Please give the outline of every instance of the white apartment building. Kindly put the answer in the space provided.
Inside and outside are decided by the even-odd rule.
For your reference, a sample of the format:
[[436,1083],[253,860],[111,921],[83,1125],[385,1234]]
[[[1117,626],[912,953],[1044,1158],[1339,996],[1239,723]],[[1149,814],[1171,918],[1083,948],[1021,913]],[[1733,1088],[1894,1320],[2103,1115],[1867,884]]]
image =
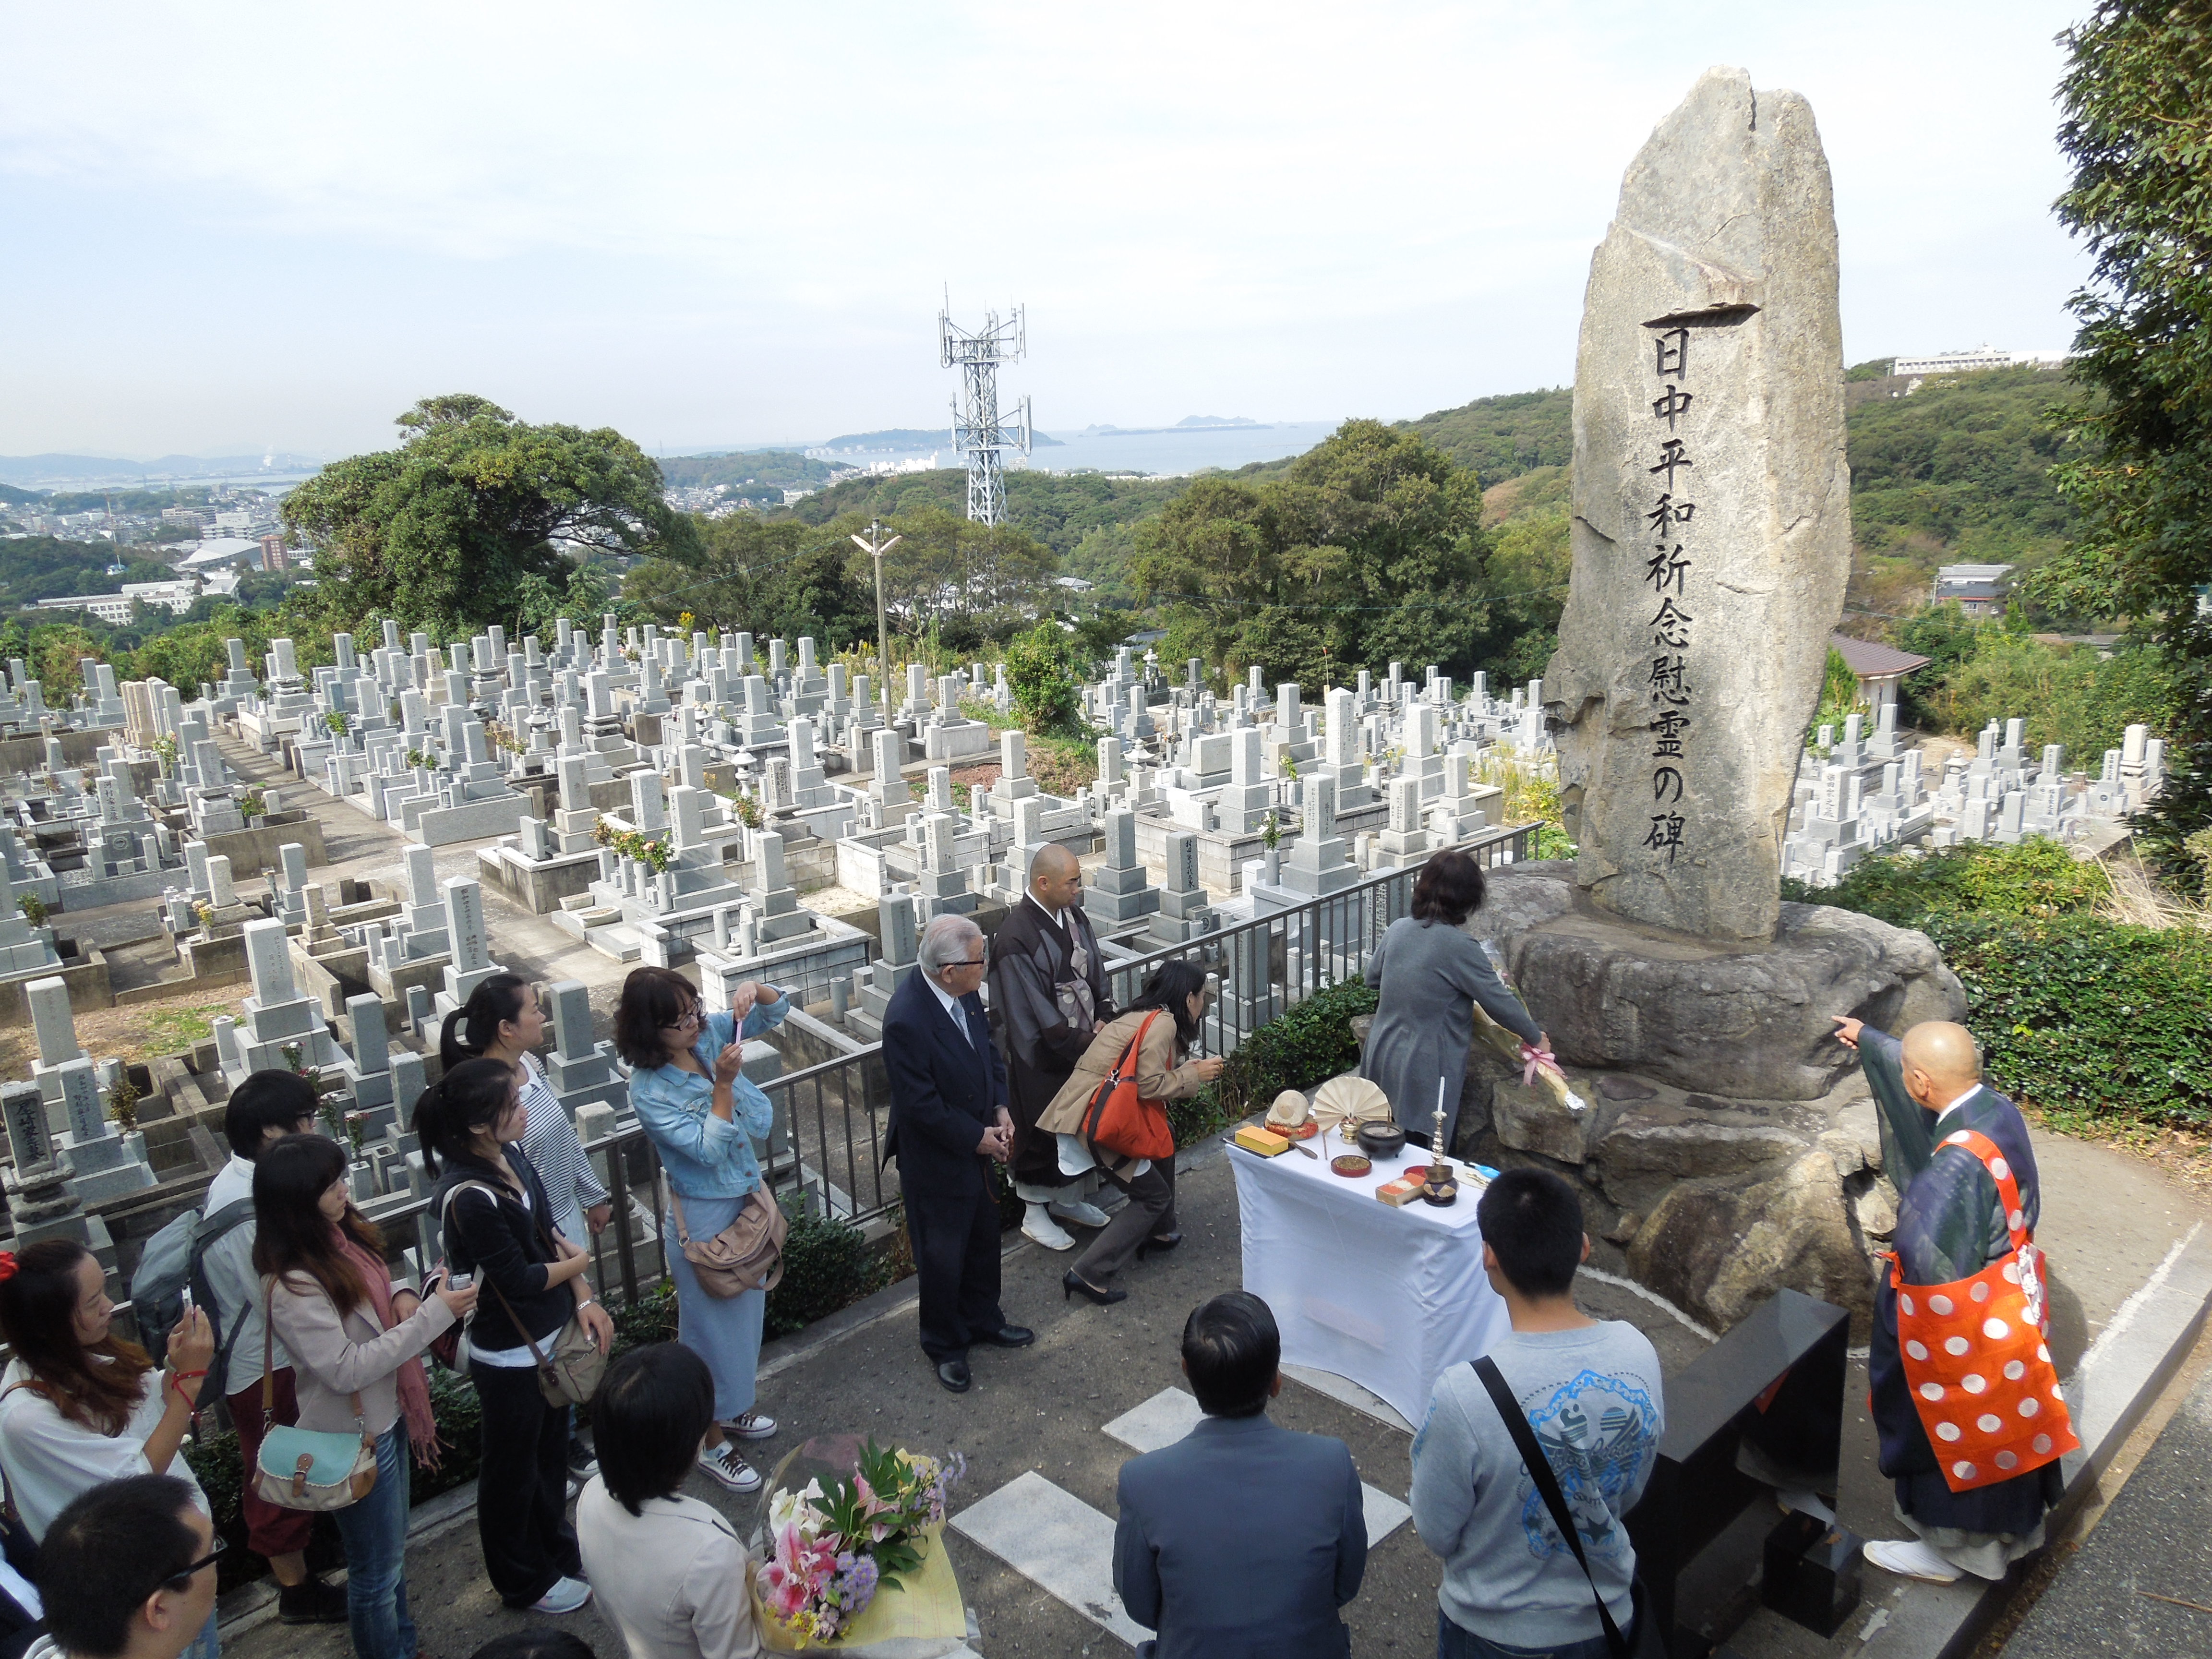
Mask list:
[[190,610],[198,596],[200,584],[193,580],[125,584],[118,593],[46,599],[37,602],[40,609],[82,611],[112,625],[130,622],[133,601],[143,603],[149,608],[161,605],[178,615]]

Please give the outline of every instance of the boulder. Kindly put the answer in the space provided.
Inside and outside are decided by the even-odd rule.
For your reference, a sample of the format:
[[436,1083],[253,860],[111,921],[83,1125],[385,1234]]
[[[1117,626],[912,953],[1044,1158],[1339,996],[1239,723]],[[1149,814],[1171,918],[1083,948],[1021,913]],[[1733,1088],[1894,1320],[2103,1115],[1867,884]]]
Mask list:
[[1617,1203],[1649,1207],[1680,1182],[1739,1176],[1803,1155],[1809,1143],[1798,1135],[1773,1125],[1721,1122],[1679,1112],[1625,1114],[1594,1148],[1607,1194]]
[[1784,1285],[1850,1310],[1856,1340],[1863,1340],[1874,1304],[1868,1255],[1857,1239],[1830,1153],[1815,1147],[1773,1176],[1746,1185],[1717,1179],[1679,1184],[1649,1213],[1627,1249],[1630,1271],[1638,1280],[1714,1328],[1723,1332]]
[[1688,938],[1599,911],[1558,877],[1522,866],[1493,872],[1491,900],[1501,915],[1544,915],[1547,919],[1494,934],[1525,1002],[1569,1066],[1633,1072],[1659,1082],[1732,1100],[1812,1101],[1831,1091],[1856,1063],[1832,1037],[1832,1015],[1850,1014],[1887,1030],[1901,1031],[1908,1019],[1964,1018],[1965,993],[1926,935],[1828,906],[1784,904],[1778,933],[1767,942],[1731,945]]
[[1588,1159],[1603,1129],[1600,1108],[1588,1107],[1577,1113],[1565,1106],[1547,1087],[1525,1085],[1517,1077],[1496,1083],[1492,1094],[1492,1128],[1500,1142],[1515,1150],[1535,1153],[1564,1164],[1580,1165]]

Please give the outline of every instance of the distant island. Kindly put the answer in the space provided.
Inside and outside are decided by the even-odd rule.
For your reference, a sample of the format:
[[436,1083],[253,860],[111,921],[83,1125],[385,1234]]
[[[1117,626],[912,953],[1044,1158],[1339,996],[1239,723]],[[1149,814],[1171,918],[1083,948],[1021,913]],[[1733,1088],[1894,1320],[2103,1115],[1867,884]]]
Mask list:
[[[949,427],[929,428],[890,428],[866,433],[843,434],[805,447],[806,453],[817,455],[865,453],[908,453],[934,450],[950,450],[954,447]],[[1038,431],[1031,436],[1034,445],[1057,447],[1060,441]]]
[[1125,428],[1108,423],[1097,424],[1085,428],[1079,435],[1085,437],[1108,437],[1151,435],[1178,435],[1188,433],[1217,430],[1272,430],[1272,423],[1258,422],[1249,417],[1223,417],[1206,416],[1187,416],[1171,427],[1148,428]]

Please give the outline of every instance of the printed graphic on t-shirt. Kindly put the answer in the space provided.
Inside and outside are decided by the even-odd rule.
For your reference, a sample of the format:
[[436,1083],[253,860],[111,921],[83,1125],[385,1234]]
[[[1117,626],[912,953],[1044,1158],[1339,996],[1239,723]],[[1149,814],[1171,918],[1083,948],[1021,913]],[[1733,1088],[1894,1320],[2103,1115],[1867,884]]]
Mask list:
[[[1649,1454],[1654,1450],[1659,1415],[1649,1392],[1632,1378],[1585,1369],[1545,1395],[1522,1396],[1522,1402],[1589,1556],[1612,1556],[1631,1547],[1626,1532],[1614,1522]],[[1518,1482],[1522,1524],[1531,1553],[1538,1559],[1570,1553],[1534,1480],[1524,1468]]]

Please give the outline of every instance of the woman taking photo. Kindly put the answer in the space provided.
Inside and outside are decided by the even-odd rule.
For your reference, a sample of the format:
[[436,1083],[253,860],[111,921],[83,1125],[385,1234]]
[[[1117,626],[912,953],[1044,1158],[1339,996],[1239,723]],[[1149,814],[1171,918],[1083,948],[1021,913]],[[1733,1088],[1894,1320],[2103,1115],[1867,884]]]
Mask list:
[[747,1588],[747,1554],[731,1524],[710,1505],[680,1492],[704,1440],[719,1437],[714,1420],[715,1384],[703,1360],[682,1344],[662,1342],[635,1349],[611,1368],[592,1405],[601,1470],[577,1500],[577,1528],[585,1563],[596,1584],[600,1613],[622,1632],[631,1659],[750,1659],[761,1650]]
[[255,1267],[265,1280],[270,1323],[293,1362],[300,1428],[333,1434],[364,1429],[376,1438],[377,1476],[372,1490],[360,1500],[333,1513],[347,1551],[349,1624],[357,1659],[414,1659],[418,1645],[404,1579],[410,1476],[404,1447],[411,1445],[416,1463],[434,1467],[438,1443],[421,1355],[433,1340],[474,1308],[475,1289],[447,1289],[424,1302],[391,1279],[379,1231],[351,1204],[346,1182],[348,1153],[326,1136],[302,1134],[283,1138],[264,1152],[254,1165]]
[[1447,1080],[1443,1146],[1434,1150],[1449,1154],[1474,1031],[1473,1005],[1535,1050],[1549,1052],[1549,1042],[1516,994],[1503,983],[1480,943],[1462,928],[1484,900],[1486,886],[1480,866],[1465,852],[1449,848],[1431,857],[1414,881],[1411,915],[1391,923],[1364,969],[1364,982],[1381,994],[1362,1057],[1361,1075],[1382,1088],[1399,1127],[1419,1146],[1431,1146],[1439,1078]]
[[548,1402],[539,1389],[536,1354],[547,1354],[573,1316],[604,1354],[612,1340],[612,1321],[591,1294],[581,1248],[551,1230],[546,1192],[520,1146],[526,1123],[512,1066],[501,1060],[465,1060],[425,1092],[416,1108],[415,1125],[428,1174],[442,1176],[434,1194],[434,1210],[441,1218],[447,1261],[453,1275],[477,1278],[484,1294],[466,1333],[467,1370],[482,1402],[482,1455],[477,1504],[479,1534],[488,1576],[507,1607],[551,1613],[574,1612],[591,1598],[567,1515],[569,1407]]
[[[626,979],[615,1019],[614,1045],[631,1068],[630,1104],[659,1156],[672,1196],[663,1237],[708,1240],[733,1222],[763,1180],[752,1142],[768,1138],[773,1122],[770,1102],[741,1072],[741,1042],[781,1024],[790,1006],[774,988],[748,981],[737,987],[730,1012],[705,1013],[695,988],[672,969],[647,967],[634,970]],[[680,1249],[665,1253],[678,1295],[679,1340],[705,1360],[715,1383],[715,1416],[727,1437],[762,1440],[775,1434],[776,1422],[753,1407],[767,1293],[758,1287],[727,1299],[707,1296]],[[757,1491],[763,1480],[728,1444],[699,1451],[699,1465],[726,1487],[740,1494]]]
[[[39,1540],[73,1499],[104,1481],[143,1474],[171,1474],[190,1485],[198,1508],[212,1511],[179,1450],[215,1348],[206,1314],[191,1308],[169,1336],[167,1370],[156,1370],[143,1347],[112,1334],[104,1273],[90,1252],[74,1241],[57,1237],[28,1245],[19,1256],[0,1253],[0,1331],[15,1352],[0,1382],[0,1468],[27,1532]],[[185,1653],[187,1659],[213,1659],[219,1648],[213,1615]]]
[[1206,1005],[1206,974],[1194,963],[1176,959],[1160,964],[1146,982],[1141,994],[1095,1036],[1070,1078],[1038,1119],[1039,1131],[1079,1141],[1103,1174],[1130,1198],[1062,1279],[1064,1296],[1080,1295],[1102,1306],[1125,1299],[1128,1291],[1109,1284],[1131,1261],[1151,1251],[1171,1249],[1182,1241],[1174,1214],[1173,1158],[1146,1163],[1089,1142],[1083,1133],[1092,1097],[1143,1030],[1133,1074],[1140,1099],[1162,1103],[1190,1096],[1219,1076],[1224,1063],[1220,1058],[1183,1059],[1199,1041]]

